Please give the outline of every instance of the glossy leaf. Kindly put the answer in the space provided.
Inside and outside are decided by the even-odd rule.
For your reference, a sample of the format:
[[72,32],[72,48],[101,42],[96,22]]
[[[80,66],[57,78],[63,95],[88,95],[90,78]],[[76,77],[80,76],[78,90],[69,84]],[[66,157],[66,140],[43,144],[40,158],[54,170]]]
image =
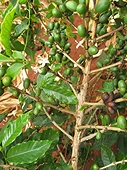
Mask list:
[[96,142],[92,145],[91,150],[100,150],[102,146],[102,145],[106,145],[110,147],[111,146],[118,140],[118,133],[110,131],[109,131],[105,133],[104,132],[101,139],[100,140],[96,140]]
[[97,62],[104,63],[105,59],[107,58],[107,54],[103,51],[102,50],[102,54],[98,57]]
[[7,161],[12,163],[16,165],[17,164],[22,164],[35,162],[37,159],[42,157],[49,148],[52,142],[53,141],[46,140],[43,140],[39,141],[30,141],[19,144],[18,144],[10,149],[7,154]]
[[[37,127],[48,126],[54,126],[47,116],[43,115],[41,115],[43,116],[39,115],[32,120],[33,124]],[[57,113],[55,114],[53,114],[52,117],[53,120],[60,125],[64,123],[68,118],[68,115],[67,114]]]
[[[123,163],[122,165],[122,163],[118,165],[118,169],[121,170],[126,170],[127,168],[127,163]],[[124,156],[123,160],[126,160],[127,158],[127,156]]]
[[81,107],[79,110],[79,111],[83,111],[87,106],[86,104],[82,106]]
[[1,130],[0,131],[0,144],[2,142],[5,130],[7,129],[9,125],[12,120],[11,118],[4,126],[4,128],[3,126]]
[[106,92],[110,93],[111,92],[114,90],[114,82],[112,81],[106,81],[102,83],[102,86]]
[[21,24],[19,24],[16,26],[14,32],[15,30],[15,34],[13,35],[18,36],[21,34],[21,33],[29,28],[29,24],[28,19],[24,19],[26,20],[23,20]]
[[53,125],[50,120],[49,120],[47,116],[43,115],[45,116],[36,116],[32,121],[32,122],[36,127],[49,126],[53,126]]
[[118,150],[120,151],[125,155],[127,155],[127,134],[125,133],[121,133],[119,134],[118,143]]
[[10,2],[11,2],[13,6],[15,6],[18,0],[10,0]]
[[34,140],[52,140],[53,141],[51,146],[50,149],[52,148],[53,150],[55,145],[56,147],[57,142],[58,144],[59,138],[59,131],[51,128],[46,130],[45,131],[44,129],[42,133],[35,133],[32,137],[31,139]]
[[48,72],[46,75],[39,74],[37,78],[37,83],[38,87],[41,87],[45,85],[45,84],[49,84],[54,82],[55,78],[56,78],[53,73]]
[[5,147],[12,143],[22,132],[22,128],[27,124],[29,116],[28,112],[27,114],[22,114],[15,120],[11,122],[10,123],[9,125],[4,131],[2,142],[2,146]]
[[14,80],[15,78],[19,73],[24,66],[24,64],[22,63],[15,63],[11,65],[7,70],[6,75],[7,75],[13,78]]
[[61,86],[54,84],[48,84],[44,86],[43,85],[43,89],[46,94],[50,96],[52,96],[57,99],[62,103],[67,104],[77,104],[77,99],[75,95],[74,95],[72,91],[63,86]]
[[59,131],[54,129],[46,129],[48,130],[44,130],[41,134],[41,140],[47,140],[45,139],[49,140],[53,140],[53,143],[55,140],[55,143],[59,141]]
[[53,64],[51,68],[54,72],[58,72],[62,67],[62,64],[58,63],[60,64]]
[[[102,145],[101,150],[101,156],[104,166],[111,164],[112,162],[116,162],[114,153],[112,151],[108,146],[104,145]],[[108,168],[105,169],[110,170],[116,170],[116,166],[112,166]]]
[[12,57],[13,55],[14,59],[19,60],[17,59],[21,59],[21,60],[25,58],[25,56],[19,51],[13,51]]
[[17,5],[11,10],[11,11],[7,13],[1,25],[1,35],[0,40],[3,45],[5,48],[6,53],[9,57],[11,54],[10,45],[10,41],[11,31],[12,23],[16,9]]
[[10,58],[5,56],[6,55],[0,54],[0,62],[13,62],[16,61]]
[[19,41],[17,40],[13,42],[12,45],[13,45],[13,49],[19,51],[23,51],[24,49],[24,44],[23,44]]
[[69,115],[62,113],[56,112],[58,113],[56,113],[52,115],[52,119],[58,124],[60,125],[64,123],[65,123],[65,122],[68,118]]

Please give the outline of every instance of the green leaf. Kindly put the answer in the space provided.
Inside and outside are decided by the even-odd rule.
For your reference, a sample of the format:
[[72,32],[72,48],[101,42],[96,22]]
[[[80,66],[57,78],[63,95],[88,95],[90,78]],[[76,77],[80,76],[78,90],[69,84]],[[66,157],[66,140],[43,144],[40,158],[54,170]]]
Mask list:
[[53,64],[51,68],[51,70],[55,71],[53,72],[58,72],[61,68],[62,66],[63,65],[59,63],[57,64]]
[[99,62],[103,64],[104,64],[105,59],[107,59],[107,55],[103,50],[102,53],[97,60],[97,62]]
[[53,148],[55,144],[55,147],[59,140],[59,136],[60,132],[59,134],[60,131],[50,128],[50,129],[45,130],[44,129],[42,133],[37,133],[33,134],[30,138],[30,140],[52,140],[53,142],[52,141]]
[[52,96],[57,99],[62,103],[67,104],[77,104],[78,102],[76,97],[73,92],[69,89],[67,89],[67,88],[63,86],[59,86],[58,84],[46,84],[42,87],[44,91],[47,95]]
[[127,163],[123,163],[125,164],[119,164],[119,170],[127,170]]
[[24,49],[24,45],[20,42],[16,40],[16,41],[10,43],[14,43],[12,45],[14,50],[21,51],[25,50]]
[[[114,153],[112,151],[108,146],[104,145],[102,145],[101,150],[101,156],[104,166],[111,164],[112,162],[116,162]],[[110,170],[116,170],[116,166],[112,166],[108,168],[105,169]]]
[[124,7],[119,9],[120,11],[120,17],[124,18],[126,14],[127,8],[126,4]]
[[66,123],[65,122],[68,118],[69,115],[68,114],[64,114],[59,112],[55,112],[57,113],[53,112],[55,113],[51,116],[54,121],[58,124],[61,125],[62,123]]
[[12,143],[22,132],[22,129],[26,124],[28,121],[29,115],[28,113],[26,114],[21,114],[16,120],[12,121],[9,125],[10,126],[6,128],[4,132],[2,142],[2,146],[5,147]]
[[34,0],[34,4],[38,6],[40,5],[40,1],[38,0]]
[[82,106],[81,107],[79,110],[79,111],[83,111],[87,106],[86,104]]
[[19,24],[15,27],[14,32],[15,30],[14,36],[16,36],[16,37],[20,35],[21,33],[29,28],[29,23],[28,19],[24,19],[21,24]]
[[64,2],[61,0],[50,0],[50,2],[54,2],[56,4],[62,4]]
[[13,62],[16,61],[10,58],[5,56],[6,55],[0,54],[0,62]]
[[102,83],[102,87],[104,88],[105,92],[111,93],[110,92],[114,91],[114,83],[111,79],[111,81],[106,81]]
[[42,157],[49,148],[52,142],[53,141],[46,140],[43,140],[39,141],[30,141],[19,144],[18,144],[10,149],[7,154],[7,161],[12,163],[16,165],[17,164],[22,164],[35,162],[37,159]]
[[125,155],[127,155],[127,134],[125,133],[121,133],[119,134],[118,143],[118,150],[120,151]]
[[53,15],[52,16],[52,11],[49,11],[46,16],[47,19],[48,17],[48,19],[52,17]]
[[41,134],[41,140],[47,140],[45,139],[49,140],[52,140],[54,144],[55,143],[56,144],[59,140],[59,131],[54,129],[46,129],[48,130],[44,130]]
[[[127,163],[123,163],[119,164],[118,166],[118,169],[121,170],[127,170]],[[126,156],[122,156],[122,160],[121,158],[120,161],[123,160],[123,161],[124,162],[124,160],[127,160],[127,154]],[[122,152],[121,154],[123,154]]]
[[11,2],[13,6],[15,6],[18,0],[10,0],[10,2]]
[[32,121],[32,122],[36,127],[49,126],[53,126],[53,125],[50,120],[49,120],[47,116],[43,115],[45,116],[36,116]]
[[120,32],[116,32],[116,36],[117,35],[119,39],[123,40],[124,39],[124,35]]
[[56,77],[55,75],[54,77],[54,74],[49,72],[45,75],[39,74],[37,78],[37,85],[38,87],[42,87],[43,85],[53,83]]
[[104,133],[103,132],[102,138],[100,140],[96,140],[96,142],[92,145],[91,150],[100,150],[102,145],[106,145],[110,147],[118,140],[118,133],[116,132],[109,131]]
[[21,52],[17,51],[13,51],[13,54],[12,55],[15,60],[20,60],[18,59],[23,60],[25,57]]
[[69,25],[67,25],[66,32],[67,37],[72,37],[72,27]]
[[24,4],[28,1],[26,0],[19,0],[19,3]]
[[5,127],[2,127],[1,131],[0,129],[0,144],[2,142],[4,134],[4,132],[7,128],[12,120],[13,119],[9,119],[9,121],[3,126]]
[[[3,164],[4,166],[4,162],[1,157],[0,161],[0,165],[2,165]],[[5,170],[5,168],[1,167],[0,166],[0,170]]]
[[47,95],[59,100],[61,102],[59,103],[70,104],[77,104],[77,102],[78,102],[76,97],[72,91],[70,91],[72,90],[63,85],[57,84],[57,82],[55,82],[55,80],[56,76],[55,76],[51,73],[48,72],[46,75],[43,75],[39,74],[37,78],[37,86],[42,89],[43,89],[43,90]]
[[31,60],[34,61],[34,58],[36,51],[33,50],[28,47],[27,46],[25,51],[28,56],[30,56]]
[[7,69],[6,74],[7,75],[13,78],[14,80],[16,77],[24,66],[26,66],[22,63],[15,63],[13,64]]
[[0,40],[3,45],[5,48],[6,53],[9,57],[11,54],[10,45],[10,41],[11,31],[12,23],[16,9],[17,5],[11,10],[11,11],[7,13],[1,25],[1,38],[0,36],[1,40]]
[[3,112],[5,113],[0,114],[0,124],[2,122],[5,117],[6,117],[8,113],[7,112]]

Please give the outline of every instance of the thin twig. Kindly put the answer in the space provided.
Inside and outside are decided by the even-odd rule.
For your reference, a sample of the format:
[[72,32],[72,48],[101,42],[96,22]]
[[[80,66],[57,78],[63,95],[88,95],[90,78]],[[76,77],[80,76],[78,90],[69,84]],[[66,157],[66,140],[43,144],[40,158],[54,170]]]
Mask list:
[[67,18],[66,17],[67,22],[71,25],[72,25],[75,30],[77,30],[77,27]]
[[72,58],[64,51],[62,49],[57,43],[56,46],[60,51],[62,51],[63,54],[71,61],[82,70],[83,73],[86,74],[84,67],[83,67],[74,60],[72,59],[74,58]]
[[[93,138],[97,135],[97,132],[93,133],[95,134],[91,134],[82,138],[81,141],[82,142],[87,141]],[[106,132],[105,131],[104,129],[99,131],[102,133]]]
[[[98,109],[99,108],[96,108],[93,113],[90,117],[88,121],[87,120],[87,124],[90,124],[91,121],[95,115]],[[81,138],[83,137],[86,131],[86,129],[84,129],[82,133]]]
[[[92,86],[92,87],[89,97],[88,101],[90,101],[92,98],[94,94],[96,86],[99,81],[102,74],[99,74],[99,75],[96,79],[93,85]],[[90,88],[90,83],[89,86]],[[97,73],[97,75],[98,75],[98,74]]]
[[89,82],[90,85],[95,79],[97,79],[100,75],[102,73],[98,72],[100,73],[95,74],[94,77],[91,78]]
[[101,168],[98,169],[101,170],[108,168],[112,166],[115,166],[119,164],[125,164],[127,161],[127,160],[123,160],[116,162],[112,162],[112,163]]
[[76,97],[78,98],[78,95],[75,89],[71,83],[70,86]]
[[[74,87],[73,87],[72,82],[70,81],[65,78],[61,75],[61,73],[58,72],[58,74],[55,74],[57,76],[64,81],[69,84],[76,97],[79,95],[77,93]],[[54,73],[53,74],[54,74]]]
[[59,145],[57,145],[57,148],[59,153],[61,157],[65,163],[67,162],[61,151],[59,147]]
[[[96,102],[84,102],[83,105],[96,106],[98,106],[105,105],[102,100],[99,101],[95,103]],[[119,98],[113,101],[116,103],[118,103],[127,101],[127,98]]]
[[[83,137],[80,141],[82,142],[87,141],[95,137],[97,133],[96,131],[96,133],[88,135],[88,136]],[[101,133],[102,133],[102,132],[101,131]]]
[[[89,75],[90,74],[94,73],[105,70],[112,67],[116,66],[121,64],[121,61],[118,62],[107,66],[94,70],[90,71]],[[127,61],[127,59],[124,59],[124,61]],[[122,61],[123,61],[123,60],[122,59]]]
[[[45,102],[41,100],[40,102],[45,105],[53,108],[64,113],[67,113],[72,115],[76,115],[76,113],[71,111],[72,110],[69,110],[56,106],[49,103]],[[38,99],[34,97],[27,93],[22,93],[25,95],[36,101],[40,101]]]
[[92,125],[83,125],[85,126],[81,126],[77,127],[78,130],[87,129],[89,128],[94,129],[100,129],[106,131],[108,130],[120,132],[127,132],[127,130],[123,130],[119,128],[116,127],[106,126]]
[[92,111],[92,110],[96,108],[96,105],[94,105],[90,107],[85,110],[84,115],[85,115]]
[[52,119],[44,107],[43,109],[44,111],[47,116],[54,125],[56,127],[64,134],[71,140],[73,141],[73,137],[70,135],[63,129],[53,120]]
[[120,26],[120,27],[114,30],[103,35],[99,37],[95,38],[94,42],[95,41],[98,41],[112,34],[113,34],[118,31],[122,30],[124,27],[125,26]]
[[34,97],[29,94],[30,93],[25,92],[22,90],[16,87],[12,86],[14,88],[20,91],[20,93],[24,94],[23,95],[27,96],[35,101],[40,101],[41,103],[45,105],[53,108],[64,113],[67,113],[75,116],[76,114],[76,112],[73,112],[70,110],[65,109],[61,107],[57,106],[51,104],[38,99],[37,97]]

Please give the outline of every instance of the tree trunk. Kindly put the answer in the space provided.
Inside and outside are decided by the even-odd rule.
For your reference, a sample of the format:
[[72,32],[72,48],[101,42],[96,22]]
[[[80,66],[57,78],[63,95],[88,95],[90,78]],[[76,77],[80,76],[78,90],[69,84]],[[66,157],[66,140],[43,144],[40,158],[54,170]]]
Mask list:
[[73,170],[78,170],[78,162],[79,150],[81,142],[81,135],[82,131],[79,131],[77,127],[81,126],[83,121],[84,115],[84,111],[79,111],[79,110],[85,101],[86,99],[87,92],[88,86],[89,74],[91,62],[91,60],[87,60],[86,62],[85,73],[88,73],[86,74],[88,75],[84,74],[83,79],[82,85],[83,85],[78,96],[78,101],[79,101],[77,109],[76,121],[75,130],[72,149],[72,161],[71,159]]

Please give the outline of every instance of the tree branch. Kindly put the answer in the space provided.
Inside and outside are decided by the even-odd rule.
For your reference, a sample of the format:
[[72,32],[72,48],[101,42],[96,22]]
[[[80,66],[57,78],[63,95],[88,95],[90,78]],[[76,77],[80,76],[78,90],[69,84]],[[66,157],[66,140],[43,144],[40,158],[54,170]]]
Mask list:
[[[118,62],[107,66],[94,70],[90,71],[89,75],[90,74],[92,74],[97,72],[102,71],[107,69],[121,64],[123,62],[120,61]],[[127,59],[124,59],[124,61],[127,61]]]
[[44,111],[47,116],[54,125],[56,127],[64,134],[71,140],[73,141],[73,137],[70,135],[63,129],[53,120],[52,119],[44,107],[43,109]]
[[98,169],[101,170],[102,170],[112,166],[115,166],[119,164],[125,164],[127,161],[127,160],[123,160],[116,162],[112,162],[112,163],[101,168]]
[[[105,105],[103,102],[103,100],[98,101],[100,102],[84,102],[82,106],[85,105],[94,106],[92,107],[97,106]],[[118,103],[127,101],[127,98],[119,98],[113,101],[116,103]]]
[[120,27],[114,30],[103,35],[99,37],[94,39],[94,41],[98,41],[112,34],[113,34],[118,31],[122,30],[124,27],[125,26],[120,26]]
[[[71,111],[71,110],[64,109],[64,108],[53,105],[49,103],[45,102],[41,100],[40,102],[45,105],[53,108],[64,113],[67,113],[75,116],[76,114],[76,113]],[[32,99],[36,101],[39,101],[39,99],[30,95],[29,93],[23,92],[21,92],[23,91],[15,87],[12,87],[19,90],[22,94],[27,96]]]
[[65,163],[67,162],[61,151],[59,147],[59,145],[57,145],[57,148],[59,153],[61,157]]
[[[81,126],[77,127],[77,130],[80,130],[89,128],[94,129],[98,129],[96,130],[100,129],[100,132],[103,133],[109,130],[112,131],[123,132],[127,132],[127,130],[123,130],[119,128],[107,126],[92,125],[84,125],[86,126]],[[91,134],[82,138],[81,141],[82,142],[87,141],[95,137],[97,133],[97,132],[93,134]]]

